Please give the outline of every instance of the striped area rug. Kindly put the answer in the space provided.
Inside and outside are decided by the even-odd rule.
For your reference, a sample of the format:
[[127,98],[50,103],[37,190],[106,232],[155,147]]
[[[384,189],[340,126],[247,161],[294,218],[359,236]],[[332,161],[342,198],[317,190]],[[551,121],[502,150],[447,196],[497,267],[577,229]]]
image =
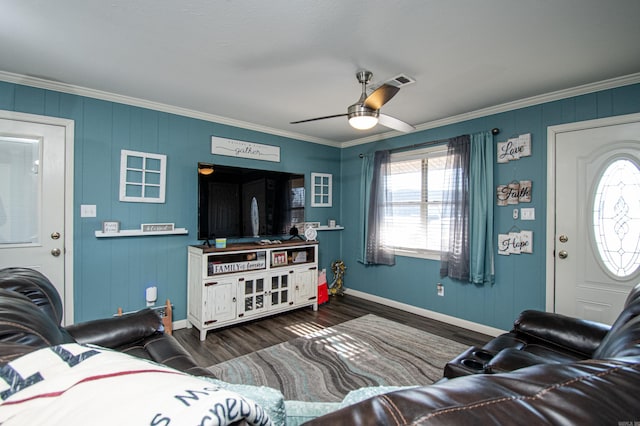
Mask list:
[[291,326],[302,336],[283,343],[209,367],[219,379],[227,382],[270,387],[281,390],[286,400],[329,402],[340,402],[349,391],[368,386],[395,386],[428,385],[440,379],[446,363],[465,350],[468,346],[370,314],[329,328],[322,328],[312,323]]

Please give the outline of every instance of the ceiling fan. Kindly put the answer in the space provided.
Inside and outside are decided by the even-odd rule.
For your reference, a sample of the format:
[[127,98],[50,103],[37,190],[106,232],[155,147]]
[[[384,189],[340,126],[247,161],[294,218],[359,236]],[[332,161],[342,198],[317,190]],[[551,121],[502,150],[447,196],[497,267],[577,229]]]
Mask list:
[[400,89],[399,87],[385,83],[374,90],[371,94],[367,95],[367,85],[370,81],[373,75],[370,71],[363,70],[356,73],[356,77],[362,86],[362,93],[359,100],[354,104],[348,107],[347,113],[326,116],[292,122],[289,124],[295,124],[326,119],[347,116],[350,125],[355,128],[360,130],[364,130],[372,128],[378,123],[389,128],[403,132],[410,132],[416,129],[414,126],[393,117],[380,113],[380,108],[396,95]]

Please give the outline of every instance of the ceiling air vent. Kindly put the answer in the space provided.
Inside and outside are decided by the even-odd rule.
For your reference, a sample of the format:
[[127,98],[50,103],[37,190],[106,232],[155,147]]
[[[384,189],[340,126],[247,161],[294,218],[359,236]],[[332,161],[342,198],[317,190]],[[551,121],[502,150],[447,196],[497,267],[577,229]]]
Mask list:
[[390,79],[385,83],[399,88],[416,82],[416,80],[404,74],[400,74]]

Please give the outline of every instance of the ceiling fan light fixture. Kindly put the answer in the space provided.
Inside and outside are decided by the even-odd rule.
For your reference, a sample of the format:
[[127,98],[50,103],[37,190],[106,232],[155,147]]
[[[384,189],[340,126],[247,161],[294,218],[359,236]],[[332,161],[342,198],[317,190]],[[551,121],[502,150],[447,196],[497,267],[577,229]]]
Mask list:
[[349,107],[348,112],[348,120],[350,125],[354,128],[360,130],[365,130],[373,128],[378,122],[378,114],[379,114],[377,110],[373,110],[360,104],[354,104]]
[[349,124],[354,128],[360,130],[366,130],[372,128],[376,125],[378,121],[378,117],[368,116],[355,116],[350,118],[349,119]]

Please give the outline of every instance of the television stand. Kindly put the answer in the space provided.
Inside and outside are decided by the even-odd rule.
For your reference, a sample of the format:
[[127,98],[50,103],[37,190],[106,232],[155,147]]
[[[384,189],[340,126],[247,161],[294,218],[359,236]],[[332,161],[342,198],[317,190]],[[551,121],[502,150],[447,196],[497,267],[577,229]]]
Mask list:
[[196,327],[200,332],[200,340],[205,340],[207,331],[270,315],[304,307],[311,307],[317,311],[318,257],[318,242],[302,241],[281,241],[280,243],[266,246],[258,243],[240,243],[228,244],[226,248],[215,248],[202,246],[188,246],[187,328]]

